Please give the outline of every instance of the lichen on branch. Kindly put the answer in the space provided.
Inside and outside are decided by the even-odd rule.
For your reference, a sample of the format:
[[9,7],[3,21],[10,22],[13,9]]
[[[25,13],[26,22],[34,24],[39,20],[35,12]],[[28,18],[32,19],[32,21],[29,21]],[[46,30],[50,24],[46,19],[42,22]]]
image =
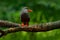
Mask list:
[[60,27],[60,21],[53,22],[45,23],[37,24],[33,25],[30,27],[22,27],[20,24],[7,21],[2,21],[4,20],[1,21],[0,19],[0,24],[1,28],[2,26],[7,28],[7,27],[9,28],[5,30],[1,30],[0,33],[1,33],[0,37],[1,37],[10,33],[21,31],[32,32],[44,32],[49,31],[55,29],[59,29]]

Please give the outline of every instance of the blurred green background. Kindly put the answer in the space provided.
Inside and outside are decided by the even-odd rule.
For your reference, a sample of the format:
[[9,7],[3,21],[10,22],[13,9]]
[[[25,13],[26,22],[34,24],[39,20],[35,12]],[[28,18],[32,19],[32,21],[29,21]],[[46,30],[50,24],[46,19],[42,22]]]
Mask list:
[[[31,19],[29,24],[31,25],[36,24],[43,23],[56,21],[60,20],[60,0],[0,0],[0,20],[6,20],[14,22],[19,23],[21,24],[20,17],[20,13],[21,7],[27,6],[33,10],[34,11],[30,13],[30,15]],[[46,32],[18,32],[9,34],[4,37],[1,37],[0,40],[60,40],[60,29],[55,29],[57,30],[54,30]]]

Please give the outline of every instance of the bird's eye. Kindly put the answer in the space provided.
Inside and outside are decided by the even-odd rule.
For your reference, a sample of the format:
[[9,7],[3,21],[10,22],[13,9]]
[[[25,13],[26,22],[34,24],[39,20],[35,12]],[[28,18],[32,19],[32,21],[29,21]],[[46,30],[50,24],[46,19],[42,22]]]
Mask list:
[[29,8],[24,8],[27,9]]

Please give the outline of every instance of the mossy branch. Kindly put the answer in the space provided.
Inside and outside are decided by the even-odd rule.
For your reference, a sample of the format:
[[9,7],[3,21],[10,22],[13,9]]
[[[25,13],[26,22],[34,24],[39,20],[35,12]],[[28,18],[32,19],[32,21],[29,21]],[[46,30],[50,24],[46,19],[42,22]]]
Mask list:
[[33,32],[44,32],[49,31],[55,29],[59,29],[60,27],[60,21],[52,22],[46,23],[36,24],[29,27],[22,27],[20,24],[7,21],[0,21],[0,26],[3,27],[1,26],[6,27],[4,26],[9,27],[8,29],[4,30],[0,30],[0,37],[1,37],[7,34],[20,31]]

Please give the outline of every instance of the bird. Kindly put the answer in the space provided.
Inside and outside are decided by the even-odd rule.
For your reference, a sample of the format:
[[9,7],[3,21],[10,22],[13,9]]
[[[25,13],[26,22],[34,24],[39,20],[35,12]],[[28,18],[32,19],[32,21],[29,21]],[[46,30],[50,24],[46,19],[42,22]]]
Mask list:
[[21,10],[21,14],[20,15],[21,20],[22,24],[21,22],[22,27],[26,26],[27,28],[29,25],[30,17],[29,12],[32,12],[32,10],[27,7],[23,7]]

